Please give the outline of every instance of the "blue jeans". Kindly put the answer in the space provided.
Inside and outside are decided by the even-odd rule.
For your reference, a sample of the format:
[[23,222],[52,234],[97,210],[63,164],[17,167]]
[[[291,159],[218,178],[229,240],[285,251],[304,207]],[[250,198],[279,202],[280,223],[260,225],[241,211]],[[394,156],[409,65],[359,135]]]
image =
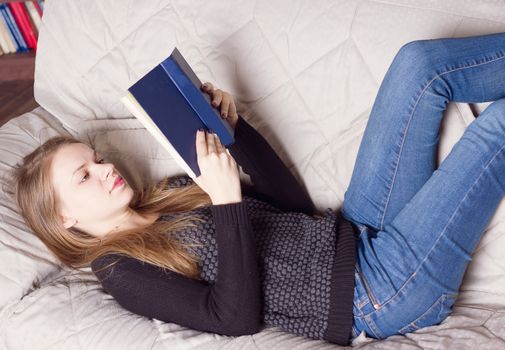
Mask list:
[[[378,339],[414,331],[420,328],[441,323],[450,313],[473,252],[505,192],[505,32],[462,38],[447,38],[412,41],[401,47],[390,66],[379,89],[359,149],[351,180],[345,195],[341,211],[343,216],[352,222],[357,232],[357,259],[355,276],[354,321],[351,340],[365,330],[367,336]],[[466,129],[463,135],[437,169],[436,166],[440,123],[449,101],[474,103],[493,101]]]

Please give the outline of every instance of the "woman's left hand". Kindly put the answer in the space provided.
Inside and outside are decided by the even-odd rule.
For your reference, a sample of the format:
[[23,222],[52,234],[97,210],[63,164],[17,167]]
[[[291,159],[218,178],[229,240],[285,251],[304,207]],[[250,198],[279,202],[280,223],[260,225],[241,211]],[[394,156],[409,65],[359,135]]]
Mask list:
[[207,83],[202,84],[201,89],[205,92],[211,96],[211,102],[212,106],[216,108],[220,108],[220,114],[222,118],[227,120],[234,130],[238,120],[238,116],[235,103],[231,94],[222,90],[218,89],[214,89],[213,85],[209,82],[205,82]]

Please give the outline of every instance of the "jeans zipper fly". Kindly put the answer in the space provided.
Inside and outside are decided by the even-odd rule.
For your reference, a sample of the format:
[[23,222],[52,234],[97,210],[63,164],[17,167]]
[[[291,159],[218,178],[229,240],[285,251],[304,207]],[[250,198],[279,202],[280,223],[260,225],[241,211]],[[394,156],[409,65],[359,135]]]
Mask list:
[[363,275],[361,270],[358,264],[356,266],[364,286],[367,294],[372,302],[372,305],[375,310],[379,309],[380,307],[379,303],[377,303],[375,298],[368,285],[366,280]]

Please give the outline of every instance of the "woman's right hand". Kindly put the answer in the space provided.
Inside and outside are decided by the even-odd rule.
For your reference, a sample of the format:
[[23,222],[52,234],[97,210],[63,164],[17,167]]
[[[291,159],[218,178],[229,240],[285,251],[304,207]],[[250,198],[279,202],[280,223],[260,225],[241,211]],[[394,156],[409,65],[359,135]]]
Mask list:
[[239,118],[233,96],[229,93],[220,89],[215,89],[213,85],[209,82],[205,82],[207,83],[202,84],[201,89],[205,92],[210,95],[211,103],[214,108],[220,109],[220,114],[222,118],[227,120],[233,129],[235,129]]
[[217,135],[206,131],[197,131],[196,142],[197,160],[201,174],[193,180],[210,196],[213,205],[241,202],[242,198],[239,173],[238,167],[236,162],[229,152],[221,143]]

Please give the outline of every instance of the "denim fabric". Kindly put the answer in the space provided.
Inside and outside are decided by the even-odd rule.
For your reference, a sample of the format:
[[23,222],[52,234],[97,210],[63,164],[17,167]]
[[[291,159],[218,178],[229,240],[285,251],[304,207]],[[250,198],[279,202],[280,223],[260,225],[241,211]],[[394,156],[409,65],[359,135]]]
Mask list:
[[[439,324],[448,316],[457,297],[460,285],[475,248],[502,198],[505,190],[505,32],[461,38],[447,38],[412,41],[401,47],[390,66],[378,91],[358,153],[351,180],[342,205],[342,215],[353,223],[357,232],[357,259],[355,276],[354,321],[352,339],[364,330],[369,337],[380,339],[396,334],[404,334],[427,326]],[[467,128],[440,166],[436,168],[440,123],[449,101],[474,103],[493,101]]]

